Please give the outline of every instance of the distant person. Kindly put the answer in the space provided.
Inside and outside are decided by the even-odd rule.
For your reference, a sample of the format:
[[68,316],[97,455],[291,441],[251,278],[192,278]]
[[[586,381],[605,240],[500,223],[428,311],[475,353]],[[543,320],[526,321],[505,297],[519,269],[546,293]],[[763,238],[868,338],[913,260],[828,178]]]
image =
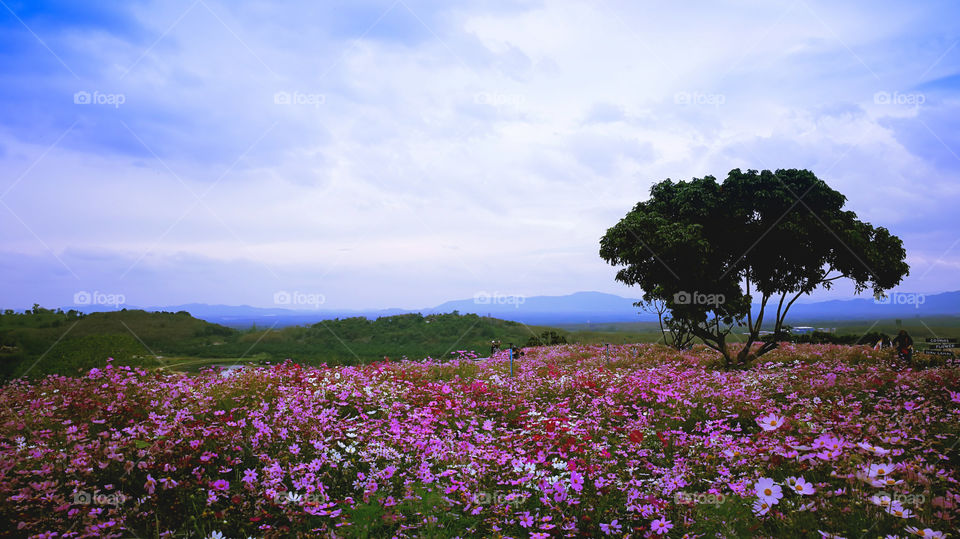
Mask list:
[[499,352],[501,347],[501,341],[497,340],[492,340],[491,343],[491,348],[490,355],[492,356]]
[[518,359],[524,355],[524,353],[520,347],[514,346],[511,343],[510,348],[514,359]]
[[909,335],[906,330],[901,329],[893,341],[893,346],[897,352],[898,358],[904,361],[909,365],[912,365],[913,340]]

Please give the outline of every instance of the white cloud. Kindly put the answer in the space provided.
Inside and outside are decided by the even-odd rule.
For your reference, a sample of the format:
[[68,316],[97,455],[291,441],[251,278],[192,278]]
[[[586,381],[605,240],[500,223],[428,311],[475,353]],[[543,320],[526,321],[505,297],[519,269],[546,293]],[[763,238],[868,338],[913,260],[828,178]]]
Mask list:
[[[344,306],[424,305],[490,288],[531,295],[588,289],[626,292],[597,254],[599,237],[660,179],[724,174],[732,168],[811,168],[844,194],[861,217],[901,233],[912,256],[925,261],[960,231],[942,215],[960,199],[955,179],[960,159],[947,159],[950,126],[935,119],[956,114],[957,102],[942,98],[912,109],[875,103],[876,92],[906,92],[925,81],[957,70],[960,56],[946,55],[951,30],[935,8],[740,1],[715,6],[646,8],[629,4],[457,5],[398,4],[371,27],[390,5],[365,4],[348,14],[317,5],[267,10],[260,4],[200,4],[178,19],[188,5],[150,4],[133,8],[144,29],[137,37],[65,27],[50,39],[72,63],[76,48],[88,55],[79,82],[62,72],[28,74],[37,96],[20,97],[46,129],[42,135],[11,119],[0,137],[0,172],[15,179],[76,119],[76,127],[29,172],[4,200],[24,223],[0,206],[1,237],[7,250],[60,266],[47,251],[106,252],[110,261],[89,269],[90,279],[119,279],[135,260],[152,270],[136,277],[148,297],[151,280],[177,273],[179,295],[201,301],[257,304],[259,297],[239,286],[213,293],[203,279],[225,270],[237,279],[292,280],[306,288],[334,281]],[[112,109],[69,104],[71,92],[84,88],[125,93],[125,105]],[[920,119],[945,139],[935,159],[913,147]],[[52,286],[41,273],[25,287],[24,298]],[[948,277],[931,271],[924,282],[954,288]],[[144,303],[171,303],[158,287]],[[295,97],[293,104],[276,104],[277,91]],[[193,195],[209,190],[197,206]]]

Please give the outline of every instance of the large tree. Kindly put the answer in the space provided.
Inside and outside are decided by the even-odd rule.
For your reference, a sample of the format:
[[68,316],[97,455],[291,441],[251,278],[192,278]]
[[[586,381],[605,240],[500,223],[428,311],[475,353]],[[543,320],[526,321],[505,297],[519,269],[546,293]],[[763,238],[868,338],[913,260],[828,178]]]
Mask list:
[[[842,209],[847,198],[807,170],[745,171],[733,169],[721,184],[712,176],[677,182],[668,179],[652,186],[650,199],[637,204],[619,223],[609,229],[600,241],[600,256],[613,266],[622,266],[615,279],[642,288],[644,302],[664,301],[673,319],[686,323],[699,339],[722,354],[726,366],[745,363],[777,347],[776,339],[760,343],[760,330],[765,321],[781,336],[789,309],[799,297],[821,287],[829,289],[835,280],[848,277],[854,284],[856,294],[869,288],[877,296],[897,285],[908,272],[902,241],[885,229],[860,221],[854,212]],[[735,354],[728,345],[728,336],[736,327],[747,326],[747,343]]]

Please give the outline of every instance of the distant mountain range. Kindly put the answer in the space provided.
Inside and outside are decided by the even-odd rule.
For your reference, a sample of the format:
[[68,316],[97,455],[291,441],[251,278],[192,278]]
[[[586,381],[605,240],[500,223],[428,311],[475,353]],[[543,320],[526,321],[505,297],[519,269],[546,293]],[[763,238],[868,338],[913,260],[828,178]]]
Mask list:
[[[241,306],[194,304],[143,308],[152,311],[188,311],[195,317],[212,322],[236,327],[259,326],[283,326],[311,324],[324,320],[359,316],[373,318],[409,313],[436,314],[458,311],[462,314],[472,313],[537,325],[655,321],[656,315],[642,311],[632,304],[639,300],[600,292],[578,292],[561,296],[536,296],[528,297],[479,294],[473,298],[449,301],[437,306],[417,310],[397,309],[367,310],[303,310]],[[909,294],[893,293],[885,303],[878,303],[872,297],[807,303],[795,303],[789,311],[788,324],[800,325],[807,321],[907,318],[952,315],[960,316],[960,290],[922,296]],[[112,309],[83,309],[79,310],[112,310]]]

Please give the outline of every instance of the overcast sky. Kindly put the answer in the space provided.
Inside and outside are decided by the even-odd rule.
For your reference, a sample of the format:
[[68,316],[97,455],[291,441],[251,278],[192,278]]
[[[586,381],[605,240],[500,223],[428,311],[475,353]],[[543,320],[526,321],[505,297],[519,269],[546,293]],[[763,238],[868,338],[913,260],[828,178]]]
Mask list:
[[[732,1],[728,2],[455,2],[441,1],[249,2],[205,0],[93,3],[1,0],[0,9],[0,299],[3,307],[69,306],[81,292],[122,295],[129,305],[152,306],[197,302],[273,306],[277,291],[323,298],[325,308],[423,307],[478,294],[555,295],[590,289],[637,297],[641,293],[614,282],[614,272],[598,256],[598,239],[660,180],[725,175],[730,169],[808,168],[848,197],[848,206],[867,222],[888,228],[904,240],[912,273],[897,290],[924,293],[960,289],[960,44],[960,6],[955,2]],[[851,287],[843,286],[817,299],[851,296]]]

